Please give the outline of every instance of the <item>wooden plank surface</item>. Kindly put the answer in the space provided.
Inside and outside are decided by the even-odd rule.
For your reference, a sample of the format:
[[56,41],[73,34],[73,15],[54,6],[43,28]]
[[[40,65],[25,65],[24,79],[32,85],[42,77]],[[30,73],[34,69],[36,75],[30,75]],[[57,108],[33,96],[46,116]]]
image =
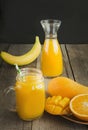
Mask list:
[[88,44],[80,44],[82,45],[78,44],[76,45],[70,44],[72,45],[67,44],[66,47],[66,51],[67,49],[68,56],[70,63],[70,64],[74,78],[75,80],[87,86],[88,86],[88,79],[87,81],[88,77]]
[[[45,112],[44,113],[42,117],[36,120],[27,122],[22,120],[18,117],[17,113],[10,112],[4,108],[3,107],[2,102],[0,102],[0,130],[88,130],[88,126],[86,125],[77,124],[67,120],[59,116],[54,116],[49,114]],[[87,85],[88,87],[88,49],[88,45],[81,45],[77,44],[77,45],[62,44],[61,47],[63,55],[64,66],[64,70],[62,76],[65,76],[70,77],[70,78],[80,82]],[[16,73],[15,67],[8,64],[1,60],[0,69],[0,100],[1,98],[3,89],[7,88],[9,85],[13,85],[15,83],[15,79]],[[0,44],[0,51],[5,49],[6,50],[10,53],[14,55],[20,55],[25,53],[30,49],[32,48],[32,45],[28,44],[18,44],[20,45],[14,44],[16,45],[9,45],[11,46],[6,45],[2,46]],[[30,64],[24,67],[35,67],[40,68],[40,56],[39,58]],[[45,82],[46,88],[47,90],[47,83],[48,83],[50,79],[46,78],[45,77]]]

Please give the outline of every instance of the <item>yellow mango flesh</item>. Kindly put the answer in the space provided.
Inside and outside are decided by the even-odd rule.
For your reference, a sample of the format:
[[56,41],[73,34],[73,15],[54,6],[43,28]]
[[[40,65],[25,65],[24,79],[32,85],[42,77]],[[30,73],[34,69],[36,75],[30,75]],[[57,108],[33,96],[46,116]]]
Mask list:
[[56,115],[60,115],[67,114],[68,113],[67,108],[69,105],[70,99],[66,97],[62,98],[61,96],[51,96],[53,97],[48,97],[46,100],[45,107],[45,111],[46,111],[51,114]]

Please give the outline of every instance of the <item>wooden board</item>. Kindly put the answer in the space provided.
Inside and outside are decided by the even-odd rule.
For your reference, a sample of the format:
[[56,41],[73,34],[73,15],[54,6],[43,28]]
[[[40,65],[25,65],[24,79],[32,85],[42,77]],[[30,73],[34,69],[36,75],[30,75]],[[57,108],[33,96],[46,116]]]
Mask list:
[[[88,128],[88,126],[87,125],[83,125],[71,122],[72,121],[67,120],[62,117],[58,116],[54,116],[49,114],[45,112],[44,113],[42,117],[36,120],[27,122],[20,119],[17,114],[9,111],[5,109],[5,104],[2,104],[2,97],[3,89],[4,89],[11,85],[14,85],[15,81],[16,73],[15,67],[8,64],[1,59],[0,62],[0,130],[76,130],[74,129],[81,130],[87,130]],[[66,76],[77,81],[82,83],[88,86],[88,49],[88,45],[86,44],[81,45],[79,44],[76,45],[72,44],[62,44],[61,47],[63,55],[64,69],[63,74],[60,76]],[[14,44],[16,45],[10,44],[12,45],[0,45],[0,51],[3,50],[5,50],[14,55],[20,55],[26,53],[30,48],[31,50],[32,45],[28,44],[18,44],[20,45]],[[24,67],[35,67],[40,68],[40,57],[30,64]],[[49,78],[45,78],[45,85],[47,90],[47,83],[48,83],[50,79]]]

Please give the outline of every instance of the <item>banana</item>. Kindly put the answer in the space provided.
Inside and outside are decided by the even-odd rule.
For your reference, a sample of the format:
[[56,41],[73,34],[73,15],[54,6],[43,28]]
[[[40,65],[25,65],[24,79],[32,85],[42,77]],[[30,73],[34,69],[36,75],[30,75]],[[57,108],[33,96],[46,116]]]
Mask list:
[[15,65],[16,64],[20,66],[29,64],[30,63],[34,61],[39,55],[41,51],[41,45],[39,39],[39,38],[40,37],[36,36],[34,45],[33,45],[32,49],[28,51],[28,52],[22,55],[18,56],[12,55],[6,52],[2,51],[1,52],[1,56],[4,61],[12,65]]

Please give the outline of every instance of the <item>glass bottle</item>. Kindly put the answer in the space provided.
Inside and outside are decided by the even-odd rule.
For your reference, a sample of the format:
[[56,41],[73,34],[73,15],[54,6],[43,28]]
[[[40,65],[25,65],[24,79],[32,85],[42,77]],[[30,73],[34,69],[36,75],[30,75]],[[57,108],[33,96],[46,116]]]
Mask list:
[[62,54],[59,42],[57,38],[57,32],[61,24],[61,21],[59,20],[48,19],[46,20],[41,20],[40,22],[43,28],[45,33],[45,37],[44,44],[42,49],[41,60],[41,69],[43,73],[44,76],[47,77],[51,77],[60,76],[58,75],[62,74],[63,70],[63,63]]

